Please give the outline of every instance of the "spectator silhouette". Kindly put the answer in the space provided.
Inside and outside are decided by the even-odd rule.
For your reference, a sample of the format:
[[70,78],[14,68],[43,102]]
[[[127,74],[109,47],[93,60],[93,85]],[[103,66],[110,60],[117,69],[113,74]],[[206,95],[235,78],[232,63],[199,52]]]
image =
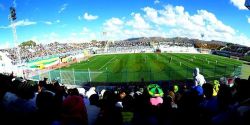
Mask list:
[[88,125],[93,125],[97,124],[96,122],[98,117],[100,113],[99,100],[99,96],[96,94],[92,94],[94,95],[91,95],[89,99],[90,103],[90,105],[86,105],[87,112],[88,116]]
[[50,125],[60,116],[57,116],[55,106],[56,108],[55,102],[55,98],[54,93],[53,93],[49,91],[42,91],[44,92],[40,92],[37,96],[36,103],[38,109],[36,113],[36,120],[40,122],[35,123],[37,124],[42,125]]
[[121,108],[115,106],[116,103],[118,99],[117,98],[117,97],[114,92],[108,90],[104,92],[103,99],[101,101],[101,113],[98,119],[98,124],[100,125],[104,124],[111,125],[121,125],[122,123],[122,121]]
[[61,117],[62,115],[61,121],[62,119],[62,125],[73,125],[71,124],[78,125],[87,125],[88,123],[87,113],[86,109],[82,96],[80,96],[78,91],[75,87],[75,89],[69,89],[69,94],[63,102],[62,107],[62,112]]
[[5,93],[5,94],[2,101],[3,101],[4,110],[5,114],[5,120],[8,121],[8,124],[14,124],[13,122],[19,121],[20,124],[30,124],[31,121],[29,120],[36,110],[36,106],[35,102],[36,98],[34,91],[35,89],[29,82],[25,81],[22,80],[24,79],[16,78],[10,86],[10,91]]

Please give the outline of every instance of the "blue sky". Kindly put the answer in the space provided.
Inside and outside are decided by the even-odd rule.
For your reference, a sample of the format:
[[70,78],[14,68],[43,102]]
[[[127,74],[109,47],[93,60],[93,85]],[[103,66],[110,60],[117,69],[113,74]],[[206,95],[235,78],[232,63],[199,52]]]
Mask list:
[[[94,39],[101,40],[116,40],[134,37],[149,37],[153,36],[170,37],[185,37],[209,40],[223,40],[228,42],[237,43],[250,46],[250,11],[244,7],[244,0],[159,0],[15,0],[14,3],[10,0],[0,0],[0,48],[13,47],[13,37],[10,22],[8,19],[9,11],[9,7],[14,5],[16,6],[17,18],[15,24],[17,28],[18,42],[20,43],[27,40],[34,40],[40,43],[47,43],[56,41],[61,42],[86,42]],[[201,34],[205,34],[203,38],[201,38]]]

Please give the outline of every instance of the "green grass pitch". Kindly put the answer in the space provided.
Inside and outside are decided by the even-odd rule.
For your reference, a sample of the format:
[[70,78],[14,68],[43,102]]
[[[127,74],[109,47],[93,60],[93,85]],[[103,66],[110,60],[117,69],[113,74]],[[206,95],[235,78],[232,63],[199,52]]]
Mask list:
[[240,61],[224,57],[217,56],[213,55],[203,54],[187,54],[165,53],[139,53],[137,54],[122,54],[102,55],[98,55],[94,56],[88,60],[73,64],[67,67],[56,70],[51,71],[49,75],[53,78],[57,77],[61,77],[63,81],[70,83],[75,83],[90,82],[137,82],[142,80],[147,81],[173,80],[192,79],[192,72],[195,67],[200,67],[200,72],[204,75],[206,79],[211,79],[218,78],[224,76],[231,76],[237,69],[237,67],[242,65],[243,63]]

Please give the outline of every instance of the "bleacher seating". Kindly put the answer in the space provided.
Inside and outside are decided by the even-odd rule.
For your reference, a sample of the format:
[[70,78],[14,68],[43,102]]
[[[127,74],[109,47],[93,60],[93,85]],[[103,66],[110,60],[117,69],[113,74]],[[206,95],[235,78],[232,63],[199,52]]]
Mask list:
[[218,80],[209,81],[201,86],[192,84],[192,81],[173,81],[161,83],[157,88],[148,88],[147,84],[132,85],[96,86],[83,86],[73,87],[63,86],[57,81],[48,82],[47,79],[37,82],[32,81],[16,77],[11,74],[7,75],[0,74],[0,117],[1,115],[0,124],[5,125],[23,124],[28,125],[34,124],[41,125],[52,125],[50,124],[65,125],[71,124],[80,125],[103,125],[107,124],[112,125],[167,125],[190,124],[196,124],[223,125],[227,124],[234,125],[248,125],[250,122],[249,118],[250,108],[249,104],[250,94],[248,80],[236,78],[222,78]]

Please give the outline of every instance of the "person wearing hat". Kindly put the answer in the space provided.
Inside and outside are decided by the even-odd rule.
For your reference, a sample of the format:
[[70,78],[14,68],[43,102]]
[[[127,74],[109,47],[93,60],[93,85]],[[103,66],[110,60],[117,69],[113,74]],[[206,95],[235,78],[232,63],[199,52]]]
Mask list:
[[161,89],[159,85],[155,84],[151,84],[147,87],[149,95],[151,96],[150,101],[151,105],[155,106],[159,106],[158,105],[163,103],[163,99],[162,98],[164,94],[163,90]]

